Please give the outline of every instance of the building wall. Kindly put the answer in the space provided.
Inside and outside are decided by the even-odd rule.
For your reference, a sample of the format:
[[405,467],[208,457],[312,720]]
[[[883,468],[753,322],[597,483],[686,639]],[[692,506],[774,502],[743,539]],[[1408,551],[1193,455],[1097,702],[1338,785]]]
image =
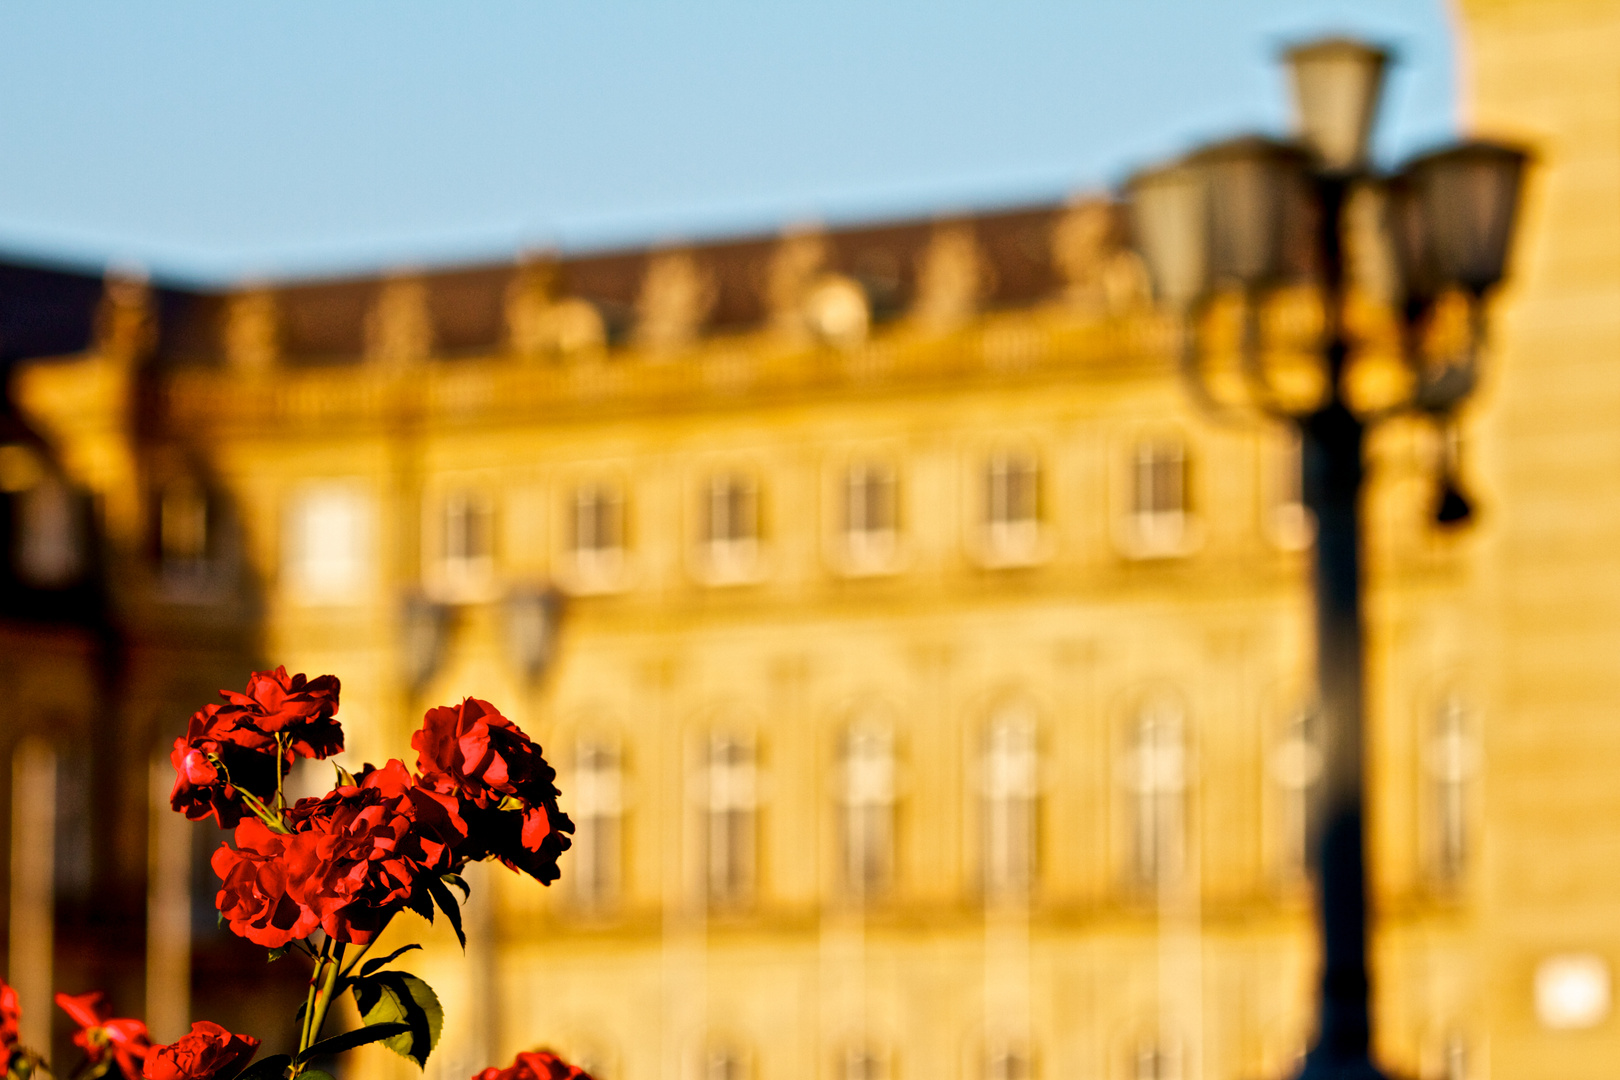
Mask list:
[[1609,777],[1620,746],[1616,724],[1616,556],[1620,514],[1613,477],[1620,453],[1613,419],[1620,387],[1615,368],[1620,322],[1620,8],[1611,3],[1469,1],[1463,7],[1471,123],[1483,133],[1528,142],[1538,153],[1512,284],[1505,301],[1478,441],[1494,507],[1487,583],[1496,635],[1489,652],[1491,708],[1485,748],[1491,765],[1481,912],[1492,1069],[1502,1076],[1598,1076],[1620,1050],[1620,1030],[1606,1010],[1594,1026],[1559,1031],[1536,1019],[1535,979],[1549,959],[1570,955],[1593,957],[1609,973],[1620,958],[1615,909],[1620,887],[1610,852],[1619,805]]

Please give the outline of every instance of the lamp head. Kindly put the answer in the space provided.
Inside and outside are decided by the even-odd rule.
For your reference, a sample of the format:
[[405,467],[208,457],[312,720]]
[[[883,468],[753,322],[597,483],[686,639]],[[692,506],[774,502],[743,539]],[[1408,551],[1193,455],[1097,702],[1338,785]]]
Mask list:
[[1298,135],[1316,155],[1321,167],[1330,172],[1343,173],[1360,170],[1365,164],[1371,129],[1381,94],[1383,76],[1391,55],[1387,51],[1352,39],[1336,37],[1298,45],[1284,53],[1292,77]]
[[1299,145],[1247,135],[1205,148],[1187,160],[1204,181],[1208,230],[1208,274],[1212,281],[1231,283],[1246,288],[1261,287],[1306,274],[1314,267],[1316,253],[1315,202],[1310,176],[1310,154]]
[[1183,312],[1204,295],[1209,286],[1207,198],[1204,181],[1197,171],[1180,162],[1138,172],[1125,185],[1129,221],[1134,245],[1147,267],[1155,297],[1163,303]]
[[1403,264],[1431,288],[1459,287],[1478,297],[1499,282],[1503,276],[1518,206],[1523,170],[1530,157],[1523,149],[1476,139],[1421,156],[1408,163],[1395,180],[1401,204],[1397,225]]

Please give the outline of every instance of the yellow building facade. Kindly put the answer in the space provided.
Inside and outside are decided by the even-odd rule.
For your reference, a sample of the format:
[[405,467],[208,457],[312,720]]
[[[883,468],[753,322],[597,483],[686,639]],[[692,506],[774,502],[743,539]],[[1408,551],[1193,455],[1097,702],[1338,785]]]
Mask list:
[[[1176,382],[1169,329],[1150,309],[1111,204],[1084,201],[1011,213],[392,277],[194,295],[120,293],[101,351],[27,371],[18,392],[79,482],[99,493],[114,541],[154,566],[162,610],[251,612],[264,662],[342,677],[350,760],[404,757],[423,708],[471,695],[489,699],[544,743],[579,831],[553,888],[495,873],[475,881],[466,956],[439,931],[419,969],[446,999],[447,1038],[428,1071],[450,1080],[543,1042],[585,1061],[602,1080],[716,1080],[1087,1077],[1155,1080],[1283,1076],[1307,1042],[1314,995],[1310,902],[1301,870],[1305,797],[1317,764],[1309,723],[1309,601],[1294,455],[1282,431],[1212,426]],[[1419,426],[1389,425],[1374,439],[1368,539],[1375,1005],[1383,1060],[1406,1075],[1443,1078],[1599,1075],[1617,1037],[1606,1007],[1620,885],[1604,861],[1614,829],[1609,672],[1609,402],[1620,382],[1607,368],[1614,194],[1620,12],[1610,5],[1472,0],[1466,8],[1472,125],[1541,148],[1488,385],[1469,426],[1482,523],[1458,535],[1431,525],[1434,438]],[[369,1074],[407,1070],[380,1051],[355,1063]]]

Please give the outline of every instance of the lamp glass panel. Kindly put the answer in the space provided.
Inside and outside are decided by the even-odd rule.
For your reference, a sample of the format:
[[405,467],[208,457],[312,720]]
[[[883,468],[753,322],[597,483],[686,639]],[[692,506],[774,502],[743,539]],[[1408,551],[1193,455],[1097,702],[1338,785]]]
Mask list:
[[1156,295],[1170,305],[1180,307],[1192,303],[1206,290],[1208,281],[1206,195],[1202,179],[1191,169],[1175,166],[1138,175],[1128,186],[1129,209],[1136,245],[1149,270]]
[[1517,208],[1525,155],[1516,149],[1481,143],[1469,143],[1419,160],[1412,169],[1413,184],[1428,233],[1436,272],[1443,281],[1479,293],[1501,281]]
[[1364,164],[1372,122],[1378,105],[1387,53],[1355,41],[1334,39],[1298,48],[1287,54],[1294,85],[1297,129],[1328,170],[1340,171],[1357,168]]
[[1311,220],[1304,154],[1295,147],[1256,138],[1246,138],[1213,147],[1193,159],[1207,179],[1210,223],[1210,271],[1212,278],[1228,280],[1247,287],[1265,284],[1294,274],[1308,266]]

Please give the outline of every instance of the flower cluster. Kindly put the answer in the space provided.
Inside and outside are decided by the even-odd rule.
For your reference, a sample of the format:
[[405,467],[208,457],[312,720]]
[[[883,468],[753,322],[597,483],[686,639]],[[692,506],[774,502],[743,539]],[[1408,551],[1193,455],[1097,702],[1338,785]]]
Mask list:
[[207,705],[190,717],[186,735],[176,739],[170,758],[178,773],[170,804],[192,821],[213,817],[221,828],[234,828],[254,803],[266,804],[276,796],[287,769],[298,757],[323,759],[343,750],[343,733],[336,719],[340,686],[337,677],[329,675],[310,680],[303,674],[289,677],[282,666],[272,672],[253,672],[244,693],[220,691],[227,703]]
[[[293,675],[281,668],[252,674],[244,692],[221,691],[223,701],[194,713],[170,755],[177,774],[170,805],[190,820],[210,819],[234,835],[210,860],[222,884],[215,900],[223,921],[239,936],[270,949],[273,961],[295,950],[313,962],[296,1051],[255,1059],[260,1040],[202,1020],[173,1044],[154,1045],[142,1020],[114,1017],[103,993],[56,994],[55,1001],[80,1027],[72,1040],[85,1054],[71,1080],[332,1080],[311,1063],[377,1042],[424,1066],[443,1025],[443,1009],[421,978],[388,965],[419,945],[409,944],[382,957],[361,961],[398,912],[408,907],[431,921],[438,909],[461,935],[460,905],[448,885],[468,893],[460,873],[469,862],[495,859],[546,884],[558,877],[558,857],[569,847],[572,824],[559,808],[555,774],[538,745],[488,702],[476,699],[429,711],[411,743],[417,754],[415,769],[398,760],[363,767],[356,776],[335,765],[336,783],[327,794],[289,804],[284,789],[288,770],[300,759],[325,759],[343,750],[337,677]],[[19,1044],[19,995],[0,980],[0,1078],[22,1080],[53,1073],[44,1056]],[[472,1080],[589,1080],[586,1074],[547,1051],[520,1054],[509,1069],[486,1069]],[[336,998],[351,993],[363,1026],[325,1039],[321,1033]]]
[[[281,755],[320,756],[342,745],[341,731],[331,719],[337,708],[337,680],[329,675],[310,681],[281,671],[255,674],[246,695],[227,694],[228,704],[192,717],[192,731],[174,747],[177,781],[173,803],[186,816],[235,823],[234,846],[221,846],[211,859],[221,883],[216,906],[235,934],[272,949],[308,938],[318,929],[335,942],[366,945],[406,906],[428,915],[444,902],[443,881],[459,874],[468,862],[494,858],[547,884],[558,876],[557,859],[568,846],[572,824],[558,808],[555,775],[536,744],[487,702],[470,698],[457,706],[430,710],[412,741],[418,752],[416,772],[398,760],[364,768],[357,777],[340,772],[339,783],[326,795],[283,806],[278,789],[258,794],[230,766],[216,765],[232,752],[268,754],[272,771]],[[226,740],[243,732],[269,740],[256,751]]]

